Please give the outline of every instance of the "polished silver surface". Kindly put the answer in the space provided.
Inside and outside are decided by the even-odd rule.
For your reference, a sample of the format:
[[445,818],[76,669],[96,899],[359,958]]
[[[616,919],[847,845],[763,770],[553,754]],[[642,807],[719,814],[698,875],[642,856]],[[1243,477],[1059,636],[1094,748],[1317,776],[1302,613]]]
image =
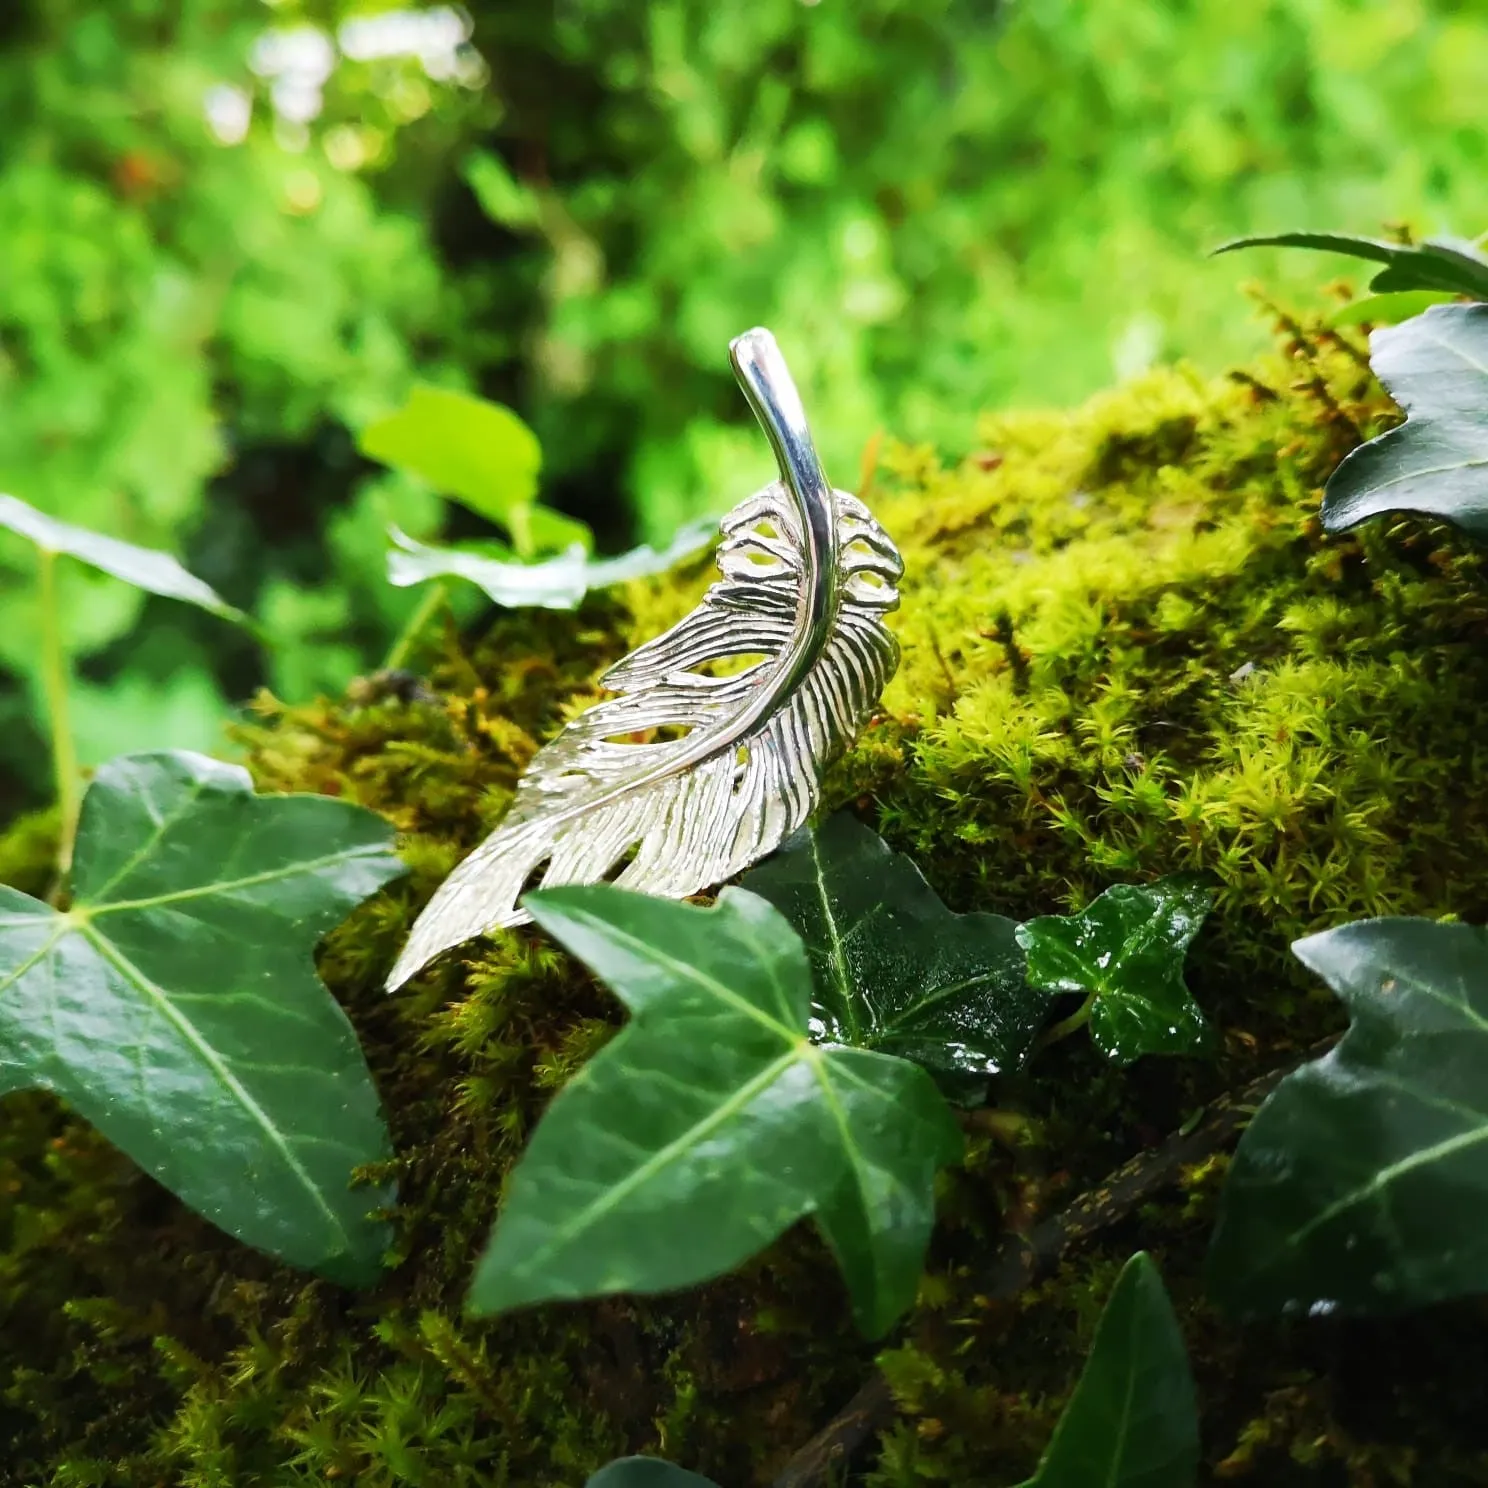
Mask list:
[[811,814],[819,797],[819,772],[862,728],[898,662],[898,647],[883,618],[897,606],[902,560],[892,541],[857,498],[828,485],[794,384],[771,333],[755,328],[729,347],[737,377],[776,454],[782,477],[725,516],[716,560],[722,576],[685,620],[628,655],[600,679],[616,695],[583,712],[535,756],[502,823],[446,880],[420,916],[388,982],[396,988],[441,952],[485,931],[528,921],[517,901],[527,887],[602,881],[676,899],[722,883],[770,852]]

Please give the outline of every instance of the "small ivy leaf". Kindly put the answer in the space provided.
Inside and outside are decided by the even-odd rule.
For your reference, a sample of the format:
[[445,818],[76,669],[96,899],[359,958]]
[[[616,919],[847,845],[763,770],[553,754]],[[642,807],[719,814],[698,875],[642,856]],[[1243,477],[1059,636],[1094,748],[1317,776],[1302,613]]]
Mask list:
[[1488,256],[1473,241],[1451,237],[1430,238],[1418,245],[1339,234],[1296,232],[1235,239],[1213,250],[1215,254],[1256,246],[1297,247],[1337,253],[1382,264],[1369,286],[1378,293],[1424,290],[1436,290],[1488,301]]
[[718,519],[708,518],[685,525],[662,551],[643,545],[615,557],[593,559],[577,544],[559,556],[531,564],[519,562],[498,544],[474,543],[437,547],[420,543],[395,528],[389,528],[388,580],[397,587],[406,587],[433,579],[459,578],[479,586],[494,603],[504,607],[576,608],[590,590],[665,571],[718,536]]
[[147,592],[189,603],[235,623],[252,626],[251,618],[222,599],[210,586],[193,575],[168,553],[136,546],[54,519],[13,496],[0,494],[0,526],[27,539],[45,552],[66,555]]
[[683,1469],[663,1460],[642,1456],[632,1456],[613,1461],[589,1477],[584,1488],[719,1488],[712,1480]]
[[603,885],[537,891],[523,899],[538,924],[603,978],[632,1013],[631,1022],[553,1099],[509,1181],[504,1206],[473,1282],[470,1310],[484,1315],[554,1299],[675,1290],[734,1270],[800,1219],[814,1213],[847,1278],[860,1327],[879,1337],[913,1299],[932,1225],[934,1172],[962,1155],[961,1131],[927,1075],[912,1063],[868,1051],[818,1049],[807,1038],[811,973],[800,940],[771,904],[739,888],[724,889],[715,908],[701,909]]
[[0,887],[0,1095],[27,1088],[53,1091],[187,1205],[245,1243],[349,1285],[374,1281],[389,1231],[367,1214],[391,1202],[391,1188],[351,1188],[352,1170],[391,1155],[376,1091],[352,1027],[317,977],[311,956],[318,941],[364,899],[403,871],[384,821],[360,807],[320,796],[256,797],[246,770],[177,751],[118,758],[101,768],[83,802],[73,870],[75,901],[66,914],[10,888]]
[[362,428],[357,448],[369,458],[417,476],[442,495],[454,499],[473,512],[508,529],[522,550],[559,551],[576,542],[587,548],[592,538],[586,525],[536,503],[542,450],[535,435],[519,416],[506,407],[463,392],[418,383],[403,408]]
[[743,877],[741,885],[773,902],[803,938],[814,976],[813,1033],[821,1041],[877,1050],[910,1059],[937,1074],[984,1076],[1022,1067],[1049,1009],[1049,996],[1028,986],[1016,922],[990,913],[954,914],[943,905],[910,858],[891,852],[881,838],[844,811],[817,829],[803,828],[766,862]]
[[1408,414],[1406,423],[1351,451],[1327,482],[1322,509],[1323,526],[1331,532],[1343,531],[1385,511],[1416,511],[1447,519],[1479,539],[1488,538],[1488,305],[1439,305],[1402,324],[1371,333],[1371,365],[1384,386]]
[[1182,979],[1183,955],[1212,906],[1212,892],[1202,880],[1193,875],[1175,875],[1148,886],[1114,885],[1076,915],[1038,917],[1018,927],[1017,940],[1027,953],[1027,975],[1031,985],[1056,993],[1085,993],[1089,998],[1090,1033],[1099,1051],[1121,1066],[1144,1054],[1194,1052],[1208,1040],[1209,1026]]
[[1349,924],[1294,942],[1293,954],[1326,981],[1347,1007],[1352,1024],[1337,1048],[1287,1077],[1252,1118],[1231,1165],[1208,1261],[1209,1290],[1234,1313],[1253,1316],[1287,1311],[1385,1313],[1488,1290],[1488,1063],[1488,930],[1413,918],[1382,918]]
[[1196,1393],[1180,1328],[1157,1269],[1145,1253],[1138,1253],[1125,1265],[1100,1319],[1089,1357],[1034,1477],[1023,1488],[1191,1488],[1196,1481],[1200,1452]]

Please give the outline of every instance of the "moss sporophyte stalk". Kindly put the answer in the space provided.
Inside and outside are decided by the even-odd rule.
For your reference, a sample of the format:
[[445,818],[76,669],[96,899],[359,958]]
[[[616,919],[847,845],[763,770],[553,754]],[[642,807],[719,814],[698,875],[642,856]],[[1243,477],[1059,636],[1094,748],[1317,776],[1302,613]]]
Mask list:
[[[1042,1051],[1035,1075],[1000,1078],[994,1105],[1015,1122],[966,1122],[967,1160],[941,1177],[930,1264],[904,1332],[879,1350],[852,1331],[847,1295],[820,1240],[798,1227],[736,1274],[689,1293],[539,1307],[483,1322],[463,1316],[465,1292],[510,1171],[547,1103],[621,1026],[617,1003],[575,962],[528,929],[507,931],[444,958],[392,998],[379,988],[420,903],[500,818],[537,747],[595,698],[602,669],[691,610],[713,577],[707,558],[564,613],[508,612],[468,641],[447,630],[420,694],[284,706],[265,696],[238,739],[259,791],[325,793],[379,812],[403,833],[411,876],[368,901],[325,940],[317,965],[353,1023],[388,1112],[394,1157],[361,1172],[365,1184],[398,1183],[386,1269],[374,1288],[353,1292],[275,1264],[196,1218],[47,1095],[7,1097],[0,1145],[0,1483],[217,1484],[576,1484],[606,1460],[635,1451],[668,1457],[727,1485],[765,1482],[880,1365],[899,1409],[867,1460],[873,1485],[1025,1481],[1045,1447],[1120,1268],[1139,1243],[1161,1262],[1194,1367],[1207,1469],[1223,1481],[1474,1481],[1488,1469],[1474,1426],[1486,1344],[1467,1308],[1423,1322],[1234,1326],[1211,1313],[1199,1285],[1224,1159],[1186,1166],[1129,1221],[1092,1235],[1051,1276],[1003,1297],[981,1269],[1003,1235],[1067,1204],[1124,1162],[1343,1026],[1340,1010],[1285,948],[1311,931],[1383,913],[1488,920],[1482,853],[1488,762],[1476,745],[1488,692],[1488,611],[1481,553],[1457,532],[1420,518],[1381,519],[1334,538],[1317,521],[1322,484],[1353,443],[1398,419],[1353,336],[1282,319],[1280,355],[1211,384],[1180,369],[1149,374],[1072,412],[988,417],[966,440],[997,456],[948,465],[930,447],[886,447],[870,504],[905,552],[900,669],[866,733],[825,779],[824,807],[848,809],[918,864],[949,909],[1025,920],[1079,912],[1112,886],[1203,873],[1215,900],[1185,965],[1188,992],[1218,1033],[1212,1051],[1116,1068],[1082,1037]],[[17,824],[0,843],[5,879],[32,891],[56,852],[55,816]]]

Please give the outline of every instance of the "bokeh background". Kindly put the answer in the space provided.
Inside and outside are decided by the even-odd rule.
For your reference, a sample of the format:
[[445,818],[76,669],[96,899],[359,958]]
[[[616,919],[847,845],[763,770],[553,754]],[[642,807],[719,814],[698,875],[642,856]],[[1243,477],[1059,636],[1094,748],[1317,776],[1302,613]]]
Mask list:
[[[518,409],[544,445],[543,499],[589,522],[607,550],[725,506],[769,476],[768,457],[726,370],[727,339],[755,323],[775,329],[806,396],[830,472],[850,487],[875,430],[964,453],[984,407],[1068,403],[1165,359],[1215,372],[1260,348],[1267,331],[1238,286],[1256,276],[1280,299],[1314,306],[1335,264],[1304,254],[1206,258],[1229,235],[1293,227],[1478,232],[1488,223],[1488,5],[1431,0],[474,0],[465,7],[353,0],[6,0],[0,11],[0,488],[68,520],[172,551],[264,625],[267,645],[212,618],[66,566],[66,620],[79,677],[75,720],[85,764],[134,748],[215,746],[224,717],[260,684],[295,701],[375,666],[418,598],[383,581],[386,519],[418,537],[477,535],[479,523],[356,453],[355,431],[401,403],[415,377],[483,393]],[[47,796],[30,554],[0,541],[0,819]]]

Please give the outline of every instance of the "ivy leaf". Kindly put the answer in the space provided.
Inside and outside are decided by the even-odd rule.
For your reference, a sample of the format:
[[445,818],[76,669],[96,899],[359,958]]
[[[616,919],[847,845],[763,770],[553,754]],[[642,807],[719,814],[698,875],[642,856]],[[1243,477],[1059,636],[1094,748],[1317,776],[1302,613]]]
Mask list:
[[710,910],[596,884],[539,891],[522,901],[539,924],[604,979],[632,1013],[631,1021],[552,1101],[510,1179],[504,1206],[475,1277],[469,1305],[484,1314],[554,1299],[679,1289],[731,1271],[803,1217],[814,1214],[846,1277],[859,1324],[869,1336],[881,1336],[914,1299],[933,1218],[933,1174],[962,1154],[960,1130],[927,1074],[911,1063],[871,1051],[816,1048],[807,1037],[811,974],[801,942],[774,907],[749,892],[729,887]]
[[668,570],[683,558],[709,544],[718,534],[718,519],[708,517],[684,526],[664,549],[658,551],[644,544],[616,557],[595,559],[576,543],[560,556],[530,564],[517,561],[500,544],[472,543],[441,547],[422,544],[393,527],[389,533],[393,545],[388,552],[388,579],[395,586],[406,587],[433,579],[459,578],[478,585],[494,603],[504,607],[576,608],[588,591]]
[[318,796],[256,797],[244,769],[177,751],[115,759],[100,770],[83,802],[73,870],[74,902],[66,914],[10,888],[0,887],[0,1095],[23,1089],[51,1090],[193,1209],[246,1243],[350,1285],[374,1280],[388,1231],[367,1213],[391,1202],[391,1188],[351,1189],[352,1169],[391,1155],[376,1092],[350,1022],[314,974],[313,948],[354,906],[402,871],[386,823],[357,806]]
[[1437,290],[1488,301],[1488,256],[1473,241],[1447,236],[1428,239],[1417,245],[1340,234],[1293,232],[1231,240],[1213,251],[1217,254],[1254,246],[1298,247],[1342,254],[1384,265],[1370,282],[1370,288],[1378,293],[1424,290]]
[[772,901],[804,939],[813,974],[813,1032],[821,1041],[891,1052],[941,1074],[983,1076],[1021,1067],[1049,1010],[1050,997],[1029,987],[1015,921],[987,913],[954,914],[943,905],[910,859],[891,852],[881,838],[844,811],[818,829],[802,828],[772,858],[743,877],[742,886]]
[[1177,875],[1146,886],[1114,885],[1076,915],[1038,917],[1018,927],[1017,940],[1026,952],[1028,982],[1050,992],[1087,994],[1086,1010],[1093,1042],[1114,1063],[1123,1066],[1143,1054],[1195,1052],[1208,1039],[1208,1025],[1181,977],[1184,953],[1209,911],[1213,894],[1197,876]]
[[587,1481],[585,1488],[719,1488],[712,1480],[683,1469],[663,1460],[642,1456],[632,1456],[613,1461],[592,1475]]
[[147,592],[189,603],[235,623],[253,625],[249,617],[223,600],[210,586],[190,573],[169,553],[137,546],[53,519],[13,496],[0,494],[0,526],[31,541],[44,552],[67,555]]
[[1335,991],[1347,1007],[1352,1025],[1335,1050],[1286,1077],[1250,1122],[1231,1165],[1208,1262],[1209,1289],[1233,1311],[1251,1315],[1289,1311],[1383,1313],[1488,1290],[1488,1029],[1488,930],[1406,917],[1354,922],[1295,942],[1292,952]]
[[521,418],[506,407],[463,392],[418,383],[403,408],[362,428],[357,447],[369,458],[416,475],[435,490],[509,530],[521,551],[557,551],[575,542],[588,546],[590,533],[586,525],[536,503],[542,456],[538,439]]
[[1125,1265],[1102,1314],[1088,1360],[1034,1477],[1024,1488],[1191,1488],[1196,1480],[1200,1449],[1196,1395],[1181,1331],[1157,1269],[1145,1253],[1138,1253]]
[[1352,451],[1335,470],[1326,487],[1321,517],[1328,531],[1342,531],[1385,511],[1416,511],[1445,518],[1480,539],[1488,538],[1488,305],[1442,305],[1399,325],[1380,329],[1371,334],[1371,365],[1385,387],[1409,415],[1406,422]]

